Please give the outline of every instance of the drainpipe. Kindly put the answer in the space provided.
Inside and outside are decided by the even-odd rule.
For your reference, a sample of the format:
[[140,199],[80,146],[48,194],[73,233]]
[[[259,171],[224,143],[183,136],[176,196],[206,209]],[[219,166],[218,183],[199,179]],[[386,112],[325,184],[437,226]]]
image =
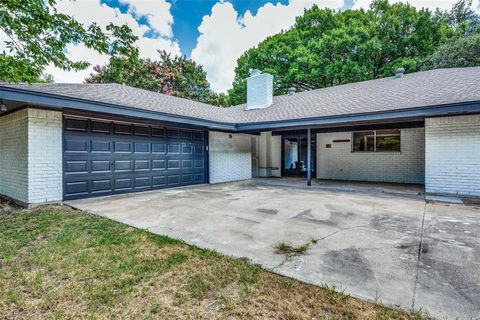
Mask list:
[[310,186],[311,186],[311,130],[309,127],[307,130],[307,185]]

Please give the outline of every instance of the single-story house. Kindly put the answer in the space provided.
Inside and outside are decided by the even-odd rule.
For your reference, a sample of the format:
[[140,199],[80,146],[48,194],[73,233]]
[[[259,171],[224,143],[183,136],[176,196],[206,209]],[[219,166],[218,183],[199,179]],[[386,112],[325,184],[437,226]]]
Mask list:
[[0,84],[0,194],[28,205],[104,195],[208,183],[215,183],[261,177],[304,176],[309,184],[310,178],[424,184],[426,194],[462,197],[480,197],[480,67],[443,69],[406,74],[399,70],[391,77],[296,93],[292,90],[284,96],[273,96],[273,77],[254,70],[247,80],[247,104],[223,108],[117,84]]

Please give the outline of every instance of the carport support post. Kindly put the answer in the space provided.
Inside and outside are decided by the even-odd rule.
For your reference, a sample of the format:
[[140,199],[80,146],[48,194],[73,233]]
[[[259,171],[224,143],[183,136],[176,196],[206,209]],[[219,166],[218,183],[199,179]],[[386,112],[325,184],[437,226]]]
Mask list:
[[310,186],[311,186],[311,130],[309,127],[307,130],[307,185]]

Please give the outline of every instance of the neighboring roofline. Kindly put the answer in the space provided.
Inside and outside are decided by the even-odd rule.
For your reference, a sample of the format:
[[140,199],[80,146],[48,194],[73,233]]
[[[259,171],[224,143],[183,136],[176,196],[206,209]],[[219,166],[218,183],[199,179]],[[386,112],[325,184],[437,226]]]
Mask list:
[[421,107],[352,114],[293,119],[247,123],[234,123],[215,121],[186,116],[169,114],[156,111],[92,101],[79,98],[75,98],[9,87],[0,86],[0,98],[7,100],[17,101],[39,106],[47,107],[51,109],[69,110],[76,110],[88,112],[96,112],[121,116],[141,118],[145,118],[158,121],[178,123],[203,127],[215,130],[238,132],[300,128],[305,127],[324,127],[342,124],[357,124],[393,120],[409,120],[427,117],[473,113],[480,113],[480,101],[428,106]]

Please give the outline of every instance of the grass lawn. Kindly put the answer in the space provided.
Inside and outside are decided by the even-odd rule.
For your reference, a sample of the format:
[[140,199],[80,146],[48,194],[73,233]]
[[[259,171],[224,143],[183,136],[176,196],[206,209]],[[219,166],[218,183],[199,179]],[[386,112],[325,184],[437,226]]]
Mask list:
[[61,206],[16,211],[8,214],[0,214],[0,318],[133,318],[229,319],[233,318],[320,319],[419,319],[419,317],[366,302],[338,293],[331,289],[308,285],[264,271],[260,267],[207,250],[195,248],[170,238],[156,235],[115,222]]

